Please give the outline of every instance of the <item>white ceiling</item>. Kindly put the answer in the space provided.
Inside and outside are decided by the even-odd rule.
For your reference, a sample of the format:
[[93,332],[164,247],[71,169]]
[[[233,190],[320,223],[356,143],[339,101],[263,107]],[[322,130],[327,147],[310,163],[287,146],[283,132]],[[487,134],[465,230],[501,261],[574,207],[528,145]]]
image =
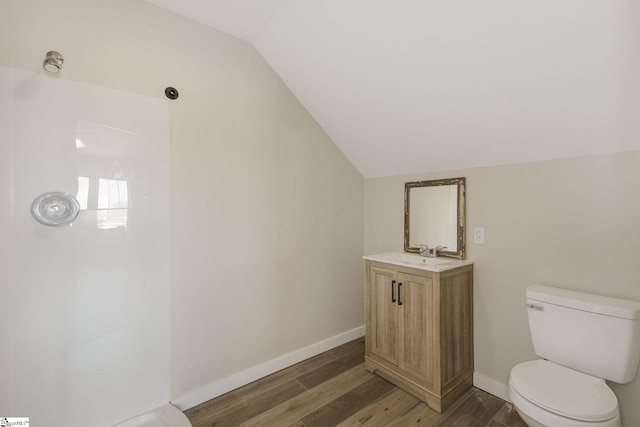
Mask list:
[[361,173],[365,178],[640,149],[639,67],[640,8],[635,0],[194,0],[146,0],[154,4],[251,42]]

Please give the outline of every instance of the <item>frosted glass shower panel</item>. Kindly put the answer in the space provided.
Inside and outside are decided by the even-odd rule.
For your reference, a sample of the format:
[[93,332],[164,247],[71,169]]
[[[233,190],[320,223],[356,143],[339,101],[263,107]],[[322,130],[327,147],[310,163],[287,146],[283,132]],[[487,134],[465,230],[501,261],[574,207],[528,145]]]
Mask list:
[[[10,403],[2,402],[2,416],[27,416],[34,425],[94,426],[111,425],[169,402],[169,268],[168,101],[29,72],[0,67],[3,90],[0,105],[10,119],[11,132],[0,132],[2,148],[10,158],[10,175],[1,173],[2,194],[11,194],[10,221],[2,223],[2,235],[8,236],[12,251],[1,260],[1,270],[13,265],[8,280],[2,282],[2,295],[8,295],[12,306],[10,340],[11,388]],[[81,208],[76,219],[66,226],[50,227],[36,222],[30,214],[30,205],[39,194],[58,191],[75,196]]]

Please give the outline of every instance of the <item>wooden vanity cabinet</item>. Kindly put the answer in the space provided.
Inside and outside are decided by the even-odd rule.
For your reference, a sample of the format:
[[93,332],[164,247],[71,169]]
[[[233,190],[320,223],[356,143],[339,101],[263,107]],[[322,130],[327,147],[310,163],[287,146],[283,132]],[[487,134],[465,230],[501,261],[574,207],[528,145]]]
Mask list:
[[437,412],[442,412],[472,386],[473,364],[473,265],[468,265],[441,272],[433,272],[374,261],[366,260],[366,291],[365,295],[366,327],[365,368],[377,374],[424,401]]

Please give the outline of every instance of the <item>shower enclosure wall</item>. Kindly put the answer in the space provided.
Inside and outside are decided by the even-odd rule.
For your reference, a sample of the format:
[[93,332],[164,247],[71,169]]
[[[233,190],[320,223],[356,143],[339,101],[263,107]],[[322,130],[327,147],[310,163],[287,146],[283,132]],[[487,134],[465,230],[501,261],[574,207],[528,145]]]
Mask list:
[[[169,262],[168,101],[71,81],[55,76],[0,67],[0,302],[0,417],[28,417],[33,426],[63,426],[70,427],[109,426],[169,402]],[[60,226],[47,226],[36,221],[31,213],[32,202],[43,193],[65,192],[77,199],[81,211],[72,223]]]

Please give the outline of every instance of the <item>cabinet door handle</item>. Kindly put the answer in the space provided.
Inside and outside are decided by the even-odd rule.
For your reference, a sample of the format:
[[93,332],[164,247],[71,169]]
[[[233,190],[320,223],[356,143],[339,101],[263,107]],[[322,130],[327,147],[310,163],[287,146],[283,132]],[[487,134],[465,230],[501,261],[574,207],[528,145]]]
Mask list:
[[396,281],[394,280],[392,280],[391,285],[391,300],[392,302],[396,302],[395,295],[395,289],[394,289]]
[[401,290],[402,284],[400,281],[398,284],[398,305],[403,305],[401,297]]

